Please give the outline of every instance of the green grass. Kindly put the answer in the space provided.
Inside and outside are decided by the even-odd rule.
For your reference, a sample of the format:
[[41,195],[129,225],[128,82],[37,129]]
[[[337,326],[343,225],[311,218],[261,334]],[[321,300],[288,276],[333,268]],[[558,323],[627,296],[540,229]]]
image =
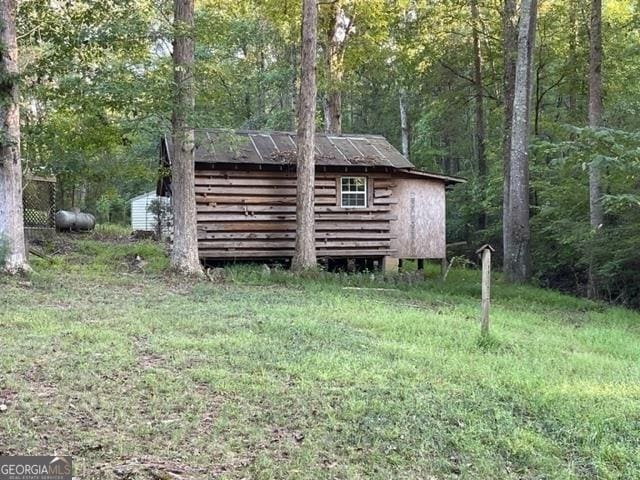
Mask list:
[[480,340],[478,320],[480,288],[478,271],[454,269],[444,284],[432,272],[425,282],[412,276],[385,278],[371,274],[352,275],[310,274],[301,281],[285,271],[235,267],[213,274],[218,282],[185,282],[164,272],[167,262],[160,245],[148,242],[102,243],[86,237],[74,242],[71,250],[48,261],[32,259],[36,272],[28,282],[0,277],[0,401],[9,407],[0,414],[0,454],[71,453],[82,478],[173,478],[161,472],[174,470],[183,478],[481,478],[640,478],[640,314],[530,287],[513,287],[494,282],[491,338]]
[[132,232],[131,226],[127,225],[105,223],[97,224],[94,231],[94,236],[98,236],[102,238],[109,238],[114,239],[130,237]]

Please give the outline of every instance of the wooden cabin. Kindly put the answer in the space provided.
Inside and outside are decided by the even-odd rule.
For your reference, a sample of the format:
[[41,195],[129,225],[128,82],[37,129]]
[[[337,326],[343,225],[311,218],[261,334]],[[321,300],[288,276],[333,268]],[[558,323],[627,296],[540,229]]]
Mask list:
[[[387,269],[397,268],[398,259],[441,259],[446,257],[446,213],[445,192],[447,187],[465,181],[460,178],[419,171],[383,137],[372,135],[330,135],[317,133],[316,138],[316,175],[315,196],[317,257],[321,260],[352,259],[384,260]],[[294,254],[296,218],[296,134],[282,132],[197,130],[195,154],[195,193],[200,258],[204,261],[290,259]],[[169,138],[164,138],[161,143],[161,164],[170,168],[172,147]],[[164,177],[158,185],[158,195],[170,196],[170,177]]]

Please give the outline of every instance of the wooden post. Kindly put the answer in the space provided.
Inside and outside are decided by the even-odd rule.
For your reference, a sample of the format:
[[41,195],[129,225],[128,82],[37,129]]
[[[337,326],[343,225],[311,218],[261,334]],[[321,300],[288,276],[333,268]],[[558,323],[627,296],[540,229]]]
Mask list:
[[489,334],[490,324],[489,310],[490,306],[490,292],[491,270],[491,254],[494,250],[490,245],[486,244],[476,251],[477,254],[481,255],[482,261],[482,305],[481,328],[481,335],[486,336]]
[[384,256],[383,259],[382,269],[384,274],[394,274],[398,273],[398,269],[399,259],[388,256]]
[[441,259],[440,267],[441,265],[441,276],[443,280],[446,280],[446,278],[448,271],[448,262],[446,256]]

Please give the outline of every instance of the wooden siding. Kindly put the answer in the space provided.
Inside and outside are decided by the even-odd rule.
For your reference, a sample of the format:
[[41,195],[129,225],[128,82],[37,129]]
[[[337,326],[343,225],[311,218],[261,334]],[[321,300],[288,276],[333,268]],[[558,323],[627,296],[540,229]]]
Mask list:
[[395,177],[394,198],[398,201],[393,205],[392,213],[398,216],[398,221],[393,223],[392,233],[395,235],[391,246],[397,251],[398,258],[411,259],[419,259],[430,258],[437,259],[446,257],[446,223],[445,186],[444,182],[435,180]]
[[[295,238],[295,228],[296,182],[295,173],[278,171],[212,170],[200,167],[196,171],[196,197],[199,249],[200,257],[209,259],[290,257],[294,254]],[[316,173],[316,246],[318,258],[394,256],[392,227],[398,215],[392,211],[395,201],[393,194],[394,180],[383,174],[329,173]],[[368,176],[368,200],[366,208],[341,208],[339,199],[340,176]]]

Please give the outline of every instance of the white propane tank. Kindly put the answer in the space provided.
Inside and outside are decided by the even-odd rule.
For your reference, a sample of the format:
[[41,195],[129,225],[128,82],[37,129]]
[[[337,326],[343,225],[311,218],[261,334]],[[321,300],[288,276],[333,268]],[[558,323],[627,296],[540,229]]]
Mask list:
[[79,210],[71,211],[59,210],[55,216],[55,224],[58,231],[90,231],[94,229],[96,222],[95,218],[92,214],[80,212]]

